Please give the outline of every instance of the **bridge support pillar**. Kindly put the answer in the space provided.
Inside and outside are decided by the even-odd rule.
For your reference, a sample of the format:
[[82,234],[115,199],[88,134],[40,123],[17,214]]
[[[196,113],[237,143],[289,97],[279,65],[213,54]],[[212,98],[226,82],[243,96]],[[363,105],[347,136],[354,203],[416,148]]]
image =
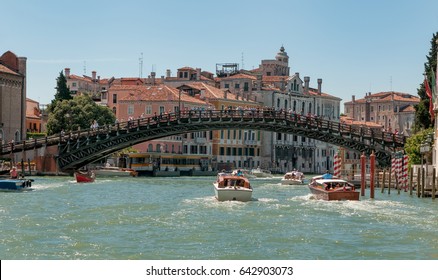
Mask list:
[[361,166],[361,196],[364,196],[365,194],[365,186],[366,182],[365,178],[366,174],[365,170],[366,166],[366,158],[364,153],[363,152],[360,158]]

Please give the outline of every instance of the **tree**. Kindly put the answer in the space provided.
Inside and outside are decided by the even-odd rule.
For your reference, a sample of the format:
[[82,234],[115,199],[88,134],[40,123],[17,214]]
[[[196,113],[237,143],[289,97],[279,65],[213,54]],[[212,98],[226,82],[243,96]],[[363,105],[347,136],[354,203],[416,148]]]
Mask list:
[[47,122],[47,131],[49,135],[59,133],[62,129],[66,132],[73,130],[84,129],[88,129],[93,121],[96,120],[99,125],[114,124],[115,120],[115,116],[111,110],[107,107],[97,105],[89,95],[82,95],[80,96],[76,96],[72,99],[66,100],[59,100],[52,109]]
[[420,146],[423,142],[427,141],[428,135],[433,134],[434,129],[433,128],[429,128],[421,131],[411,137],[407,138],[407,140],[405,146],[405,151],[409,157],[409,163],[410,165],[415,164],[420,164],[421,162]]
[[50,108],[49,110],[53,108],[56,104],[59,101],[72,99],[72,97],[71,92],[67,86],[67,82],[66,78],[63,73],[63,71],[61,71],[59,77],[57,78],[57,82],[55,98],[51,103]]
[[[429,111],[430,100],[426,93],[425,88],[424,81],[420,85],[420,89],[417,89],[417,93],[420,98],[420,103],[415,106],[416,113],[415,114],[415,119],[414,130],[419,131],[422,129],[426,129],[435,125],[431,119]],[[438,39],[438,32],[434,34],[433,33],[433,37],[431,41],[431,48],[427,57],[426,55],[427,61],[424,65],[424,72],[430,77],[432,74],[432,68],[435,72],[437,65],[437,44],[436,40]]]

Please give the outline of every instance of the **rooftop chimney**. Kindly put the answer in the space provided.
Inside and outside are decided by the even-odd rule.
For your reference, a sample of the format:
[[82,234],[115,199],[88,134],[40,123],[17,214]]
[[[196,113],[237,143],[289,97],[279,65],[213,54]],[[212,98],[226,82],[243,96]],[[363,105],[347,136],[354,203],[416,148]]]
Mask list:
[[168,69],[166,71],[166,77],[169,78],[171,77],[171,71],[172,70]]
[[309,93],[309,87],[310,77],[306,76],[304,78],[305,85],[304,88],[304,93],[307,94]]
[[201,68],[196,68],[196,74],[197,72],[196,76],[196,80],[199,80],[197,81],[201,80]]
[[262,75],[260,74],[258,75],[257,76],[257,90],[260,91],[261,91],[262,85]]
[[154,85],[155,85],[155,79],[156,73],[155,72],[151,72],[151,84]]
[[65,71],[65,76],[67,79],[70,75],[70,68],[65,68],[64,73]]
[[322,80],[320,77],[318,80],[317,78],[318,88],[318,95],[321,95],[322,93],[321,88],[322,84]]
[[355,100],[355,95],[352,95],[352,101],[354,104]]
[[95,81],[96,81],[96,71],[92,71],[92,80]]

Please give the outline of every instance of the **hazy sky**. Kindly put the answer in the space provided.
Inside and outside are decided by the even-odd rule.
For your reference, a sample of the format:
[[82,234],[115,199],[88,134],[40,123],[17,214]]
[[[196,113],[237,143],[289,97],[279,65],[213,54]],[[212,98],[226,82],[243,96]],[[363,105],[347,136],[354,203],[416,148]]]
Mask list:
[[301,76],[310,76],[311,87],[317,87],[316,78],[323,78],[322,88],[324,92],[342,98],[343,102],[350,101],[352,94],[361,99],[365,92],[398,91],[416,95],[422,76],[433,33],[438,32],[438,1],[374,0],[359,1],[335,0],[288,1],[268,0],[244,0],[198,1],[194,0],[138,1],[131,0],[117,1],[29,1],[16,1],[0,0],[0,55],[9,50],[20,56],[27,57],[27,96],[43,104],[51,102],[55,93],[56,79],[64,68],[69,67],[72,74],[91,76],[94,69],[101,78],[120,77],[136,77],[140,75],[139,58],[143,52],[143,78],[154,70],[159,78],[169,68],[174,76],[178,68],[188,66],[215,73],[216,63],[237,62],[246,69],[258,68],[261,59],[273,59],[283,44],[290,58],[291,73],[299,72]]

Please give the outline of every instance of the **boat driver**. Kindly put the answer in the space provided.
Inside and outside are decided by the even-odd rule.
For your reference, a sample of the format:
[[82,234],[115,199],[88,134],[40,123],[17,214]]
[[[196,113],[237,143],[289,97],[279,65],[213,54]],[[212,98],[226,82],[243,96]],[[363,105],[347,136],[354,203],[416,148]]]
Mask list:
[[10,171],[10,178],[13,179],[17,179],[18,177],[18,173],[15,166],[14,165]]

